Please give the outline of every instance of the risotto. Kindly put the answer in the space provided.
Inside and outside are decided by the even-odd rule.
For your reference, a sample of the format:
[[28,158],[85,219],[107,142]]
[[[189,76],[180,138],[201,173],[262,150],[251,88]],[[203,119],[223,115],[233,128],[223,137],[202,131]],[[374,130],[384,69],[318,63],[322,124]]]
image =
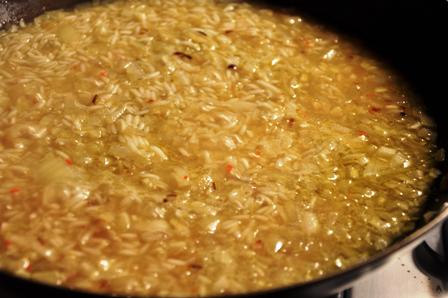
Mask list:
[[413,228],[433,179],[439,174],[434,162],[444,156],[434,145],[435,129],[407,88],[389,70],[356,45],[323,28],[294,15],[243,3],[197,0],[131,0],[88,4],[71,11],[48,12],[29,25],[22,23],[0,33],[0,268],[24,277],[66,287],[104,293],[136,295],[202,296],[223,293],[243,293],[308,281],[342,270],[373,255]]

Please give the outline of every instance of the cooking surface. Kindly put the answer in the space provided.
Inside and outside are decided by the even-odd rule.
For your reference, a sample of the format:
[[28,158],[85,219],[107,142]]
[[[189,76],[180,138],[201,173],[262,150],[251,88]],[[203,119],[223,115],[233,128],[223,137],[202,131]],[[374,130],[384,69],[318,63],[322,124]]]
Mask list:
[[[390,298],[388,297],[425,298],[433,297],[442,298],[448,298],[448,292],[442,292],[439,282],[428,277],[418,270],[414,262],[410,253],[402,256],[393,262],[357,283],[353,288],[352,297],[357,298],[361,297],[366,298]],[[434,248],[440,253],[441,244],[439,230],[436,230],[427,237],[427,241],[430,246]]]

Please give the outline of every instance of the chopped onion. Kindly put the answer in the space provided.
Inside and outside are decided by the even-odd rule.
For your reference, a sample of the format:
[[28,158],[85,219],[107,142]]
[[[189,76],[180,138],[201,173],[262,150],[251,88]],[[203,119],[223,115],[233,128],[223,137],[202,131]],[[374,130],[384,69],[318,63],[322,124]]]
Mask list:
[[382,146],[377,150],[377,154],[384,157],[392,157],[397,152],[396,149],[390,148],[388,147]]
[[309,234],[313,234],[317,232],[319,229],[319,223],[317,217],[314,213],[310,212],[304,212],[302,215],[302,227],[305,231],[305,232]]

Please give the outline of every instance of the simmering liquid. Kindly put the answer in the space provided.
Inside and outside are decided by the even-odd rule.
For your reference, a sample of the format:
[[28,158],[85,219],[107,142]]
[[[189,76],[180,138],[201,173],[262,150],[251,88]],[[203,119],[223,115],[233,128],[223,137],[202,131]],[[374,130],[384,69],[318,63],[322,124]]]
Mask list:
[[431,182],[439,173],[434,167],[436,154],[434,126],[402,83],[385,67],[354,44],[300,17],[247,4],[216,1],[108,1],[84,6],[71,11],[48,12],[31,23],[0,32],[0,268],[25,277],[53,284],[97,292],[148,295],[207,295],[223,293],[242,293],[308,281],[349,267],[384,249],[395,239],[412,229]]

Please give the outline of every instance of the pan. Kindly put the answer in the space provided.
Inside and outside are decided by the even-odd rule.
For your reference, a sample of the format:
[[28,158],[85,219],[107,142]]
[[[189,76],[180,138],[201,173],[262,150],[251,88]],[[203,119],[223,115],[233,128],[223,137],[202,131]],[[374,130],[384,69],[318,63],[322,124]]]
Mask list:
[[[448,148],[448,122],[446,118],[446,102],[448,98],[447,78],[445,65],[448,61],[448,50],[443,40],[448,34],[448,1],[426,1],[422,0],[408,1],[401,0],[391,1],[384,0],[368,1],[342,0],[338,1],[316,0],[300,0],[294,1],[282,0],[268,3],[275,7],[296,10],[335,30],[356,40],[362,45],[388,64],[406,80],[421,100],[429,115],[433,117],[438,127],[438,137],[437,141],[439,148]],[[228,297],[326,297],[349,287],[361,277],[368,277],[373,271],[391,261],[395,260],[397,256],[414,251],[414,255],[425,260],[427,272],[447,285],[448,274],[440,261],[424,242],[425,236],[430,231],[438,228],[448,216],[448,187],[447,164],[440,164],[442,175],[433,185],[431,194],[421,212],[419,221],[414,230],[403,236],[385,250],[365,261],[342,271],[308,282],[270,290],[238,295],[228,295]],[[0,292],[3,297],[109,297],[103,294],[95,294],[47,285],[34,281],[29,281],[6,272],[0,272]],[[48,10],[59,9],[69,9],[81,0],[0,0],[0,30],[22,20],[29,21]],[[443,232],[448,233],[448,220],[444,225]]]

